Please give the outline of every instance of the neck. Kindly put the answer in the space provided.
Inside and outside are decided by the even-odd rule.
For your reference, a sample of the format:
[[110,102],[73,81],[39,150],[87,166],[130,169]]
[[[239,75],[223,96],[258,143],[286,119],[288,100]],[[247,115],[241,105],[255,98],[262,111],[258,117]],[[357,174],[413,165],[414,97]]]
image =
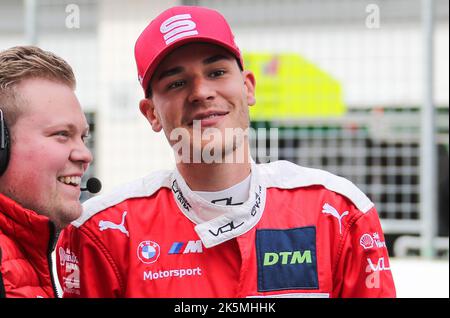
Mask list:
[[[250,157],[248,144],[244,142],[236,149],[227,155],[224,159],[222,163],[177,163],[177,169],[191,190],[196,191],[220,191],[231,187],[242,181],[250,175],[251,171],[251,157]],[[237,163],[233,159],[238,151],[242,151],[243,155],[239,160],[242,161]]]
[[251,173],[251,165],[249,161],[248,163],[242,163],[236,164],[236,163],[206,164],[178,164],[177,166],[178,170],[192,191],[220,191],[228,188],[244,180]]

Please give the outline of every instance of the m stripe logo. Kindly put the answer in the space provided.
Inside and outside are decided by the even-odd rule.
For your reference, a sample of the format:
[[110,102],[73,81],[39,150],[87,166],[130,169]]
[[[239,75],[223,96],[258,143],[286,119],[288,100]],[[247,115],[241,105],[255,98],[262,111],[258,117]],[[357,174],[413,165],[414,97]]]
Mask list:
[[[169,254],[180,254],[197,253],[201,253],[203,252],[201,240],[192,240],[187,242],[187,244],[184,242],[174,242],[171,247],[168,253]],[[184,250],[183,246],[185,246]]]

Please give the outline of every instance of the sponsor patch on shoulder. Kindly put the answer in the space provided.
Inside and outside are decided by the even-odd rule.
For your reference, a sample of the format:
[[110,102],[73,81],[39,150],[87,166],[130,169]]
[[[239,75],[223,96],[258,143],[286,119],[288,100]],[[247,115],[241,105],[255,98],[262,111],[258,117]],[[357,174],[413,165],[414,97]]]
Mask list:
[[262,229],[256,231],[256,242],[258,273],[258,292],[292,289],[318,289],[317,259],[316,256],[316,230],[314,226],[283,230],[277,229]]

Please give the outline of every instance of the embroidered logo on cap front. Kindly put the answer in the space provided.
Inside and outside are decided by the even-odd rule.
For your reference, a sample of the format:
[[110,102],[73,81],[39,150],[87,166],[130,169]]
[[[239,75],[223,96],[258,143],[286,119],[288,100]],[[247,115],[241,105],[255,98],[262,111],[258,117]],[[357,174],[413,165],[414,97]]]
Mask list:
[[162,23],[160,27],[160,31],[164,36],[165,43],[168,45],[173,42],[179,39],[184,37],[198,34],[198,31],[196,29],[196,23],[190,19],[192,19],[191,14],[181,14],[170,17]]
[[160,254],[160,247],[158,243],[151,241],[142,241],[138,246],[137,251],[137,255],[140,261],[141,261],[146,264],[150,264],[156,262]]

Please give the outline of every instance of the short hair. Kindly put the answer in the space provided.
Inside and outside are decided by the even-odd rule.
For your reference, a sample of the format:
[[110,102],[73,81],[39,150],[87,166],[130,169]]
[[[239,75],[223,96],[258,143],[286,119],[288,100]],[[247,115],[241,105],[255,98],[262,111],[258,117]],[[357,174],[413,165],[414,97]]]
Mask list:
[[34,78],[41,78],[64,84],[75,90],[76,82],[73,71],[69,64],[64,60],[51,52],[45,51],[35,46],[16,46],[0,52],[0,107],[3,111],[5,120],[9,127],[13,126],[23,111],[23,101],[20,95],[15,88],[21,81]]

